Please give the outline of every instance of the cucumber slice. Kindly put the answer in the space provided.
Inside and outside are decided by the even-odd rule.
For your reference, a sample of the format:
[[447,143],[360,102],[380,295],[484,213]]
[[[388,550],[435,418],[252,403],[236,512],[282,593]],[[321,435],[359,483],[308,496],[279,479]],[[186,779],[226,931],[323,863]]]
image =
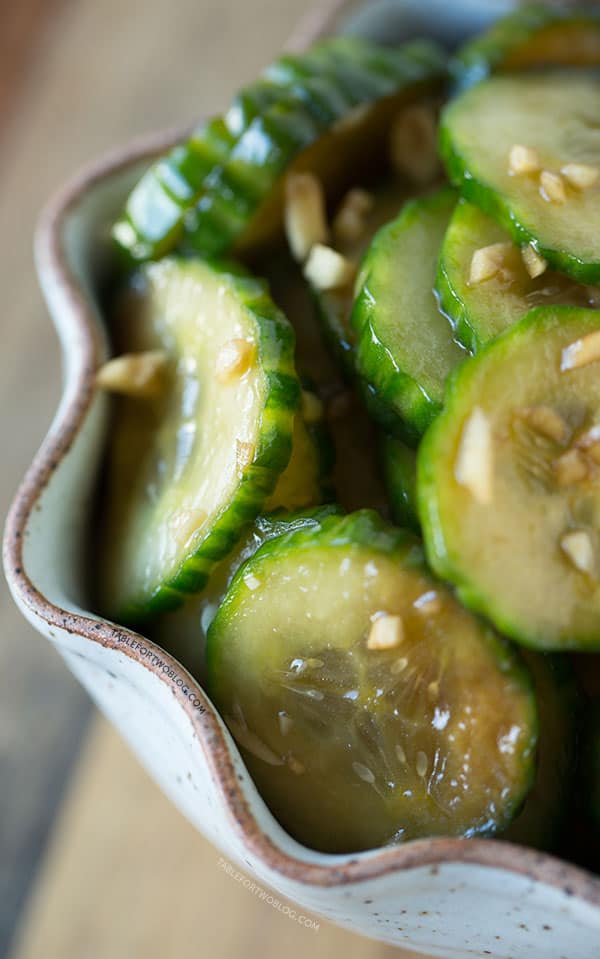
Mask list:
[[547,4],[531,4],[523,7],[497,22],[484,34],[476,37],[457,52],[450,64],[450,70],[458,88],[463,89],[485,79],[490,73],[522,70],[550,66],[592,66],[600,64],[600,18],[595,10],[551,7]]
[[202,589],[214,564],[232,548],[245,524],[255,518],[291,457],[293,421],[300,393],[293,360],[294,340],[292,328],[271,301],[264,284],[234,267],[170,258],[143,268],[134,278],[118,328],[132,350],[159,345],[171,356],[173,371],[166,391],[156,402],[124,399],[118,412],[109,464],[103,599],[103,608],[120,621],[135,621],[142,616],[179,605],[184,594]]
[[[211,256],[229,250],[244,232],[277,181],[296,156],[345,119],[351,119],[354,110],[398,93],[407,98],[422,85],[438,87],[445,69],[443,54],[431,44],[412,44],[404,52],[384,50],[357,38],[332,38],[297,59],[284,57],[269,68],[261,80],[238,93],[226,114],[199,128],[186,143],[181,144],[150,167],[130,195],[123,215],[113,228],[113,238],[128,261],[157,259],[181,243]],[[279,226],[281,197],[261,213],[260,230],[273,229],[273,216]],[[339,157],[333,163],[326,158],[331,144],[326,144],[321,157],[333,180],[339,175]],[[358,151],[358,136],[340,131],[340,147],[352,142]]]
[[[487,342],[521,319],[533,306],[563,304],[582,306],[600,306],[600,288],[581,285],[562,274],[547,269],[534,279],[528,273],[519,247],[511,242],[505,230],[474,205],[461,198],[457,204],[443,242],[439,260],[436,285],[442,309],[451,317],[458,338],[468,350],[475,352]],[[497,244],[507,244],[502,253],[502,267],[485,281],[474,283],[470,281],[471,265],[476,251]]]
[[[353,302],[353,294],[350,289],[324,291],[311,288],[316,310],[324,338],[334,360],[346,379],[352,381],[355,375],[354,358],[355,334],[350,325],[350,318]],[[397,215],[407,198],[406,184],[395,180],[384,180],[376,185],[370,192],[373,207],[364,219],[363,229],[359,236],[352,240],[338,241],[335,247],[353,262],[359,262],[379,229]]]
[[294,511],[318,505],[331,497],[331,475],[335,458],[331,439],[323,417],[323,404],[313,391],[303,390],[302,403],[307,413],[297,412],[294,425],[292,453],[287,467],[279,477],[275,489],[264,505],[265,512],[280,509]]
[[363,261],[356,287],[357,295],[350,320],[357,336],[356,364],[358,371],[372,391],[384,414],[375,412],[381,422],[387,413],[400,418],[405,423],[407,441],[414,443],[442,408],[445,381],[449,373],[468,354],[455,342],[449,320],[440,310],[433,290],[438,252],[456,201],[456,194],[447,187],[435,195],[408,203],[397,218],[378,232]]
[[245,528],[240,538],[228,555],[217,563],[205,588],[198,594],[186,596],[181,607],[159,614],[149,625],[149,635],[157,644],[170,653],[197,679],[204,684],[205,680],[205,647],[206,633],[227,591],[228,586],[240,565],[257,551],[260,545],[272,538],[295,530],[317,525],[328,516],[341,514],[343,509],[333,503],[320,507],[290,512],[281,509],[257,516],[254,522]]
[[384,436],[381,443],[382,465],[384,478],[393,518],[395,522],[412,530],[420,534],[420,526],[417,505],[416,474],[416,451],[412,449],[393,436]]
[[500,838],[516,843],[542,849],[555,849],[560,841],[575,774],[574,761],[578,713],[577,692],[572,669],[564,657],[523,650],[524,659],[532,674],[538,707],[539,727],[536,774],[534,784],[521,810],[507,830]]
[[418,453],[417,483],[419,508],[428,558],[437,574],[457,585],[459,597],[469,607],[487,616],[502,632],[529,647],[551,650],[600,650],[600,586],[598,561],[600,493],[594,431],[600,421],[600,381],[592,347],[598,348],[600,316],[597,311],[560,306],[537,308],[460,367],[449,383],[444,411],[424,438]]
[[[246,760],[252,776],[276,817],[300,842],[325,851],[351,851],[422,836],[491,834],[508,823],[532,784],[537,718],[529,674],[507,644],[457,603],[450,592],[429,577],[420,548],[410,535],[387,525],[373,512],[361,511],[346,517],[325,519],[317,527],[269,540],[237,573],[208,633],[209,688]],[[399,646],[384,648],[381,625],[370,632],[383,612]]]
[[[468,90],[448,104],[442,113],[440,129],[441,152],[450,178],[467,198],[507,229],[516,243],[531,243],[552,267],[583,283],[600,283],[600,178],[588,189],[574,189],[560,173],[567,165],[576,164],[592,171],[600,167],[600,132],[598,128],[598,104],[600,100],[600,76],[586,71],[568,72],[550,71],[543,74],[498,75]],[[509,155],[514,145],[523,145],[536,151],[541,172],[512,175],[509,166]],[[553,189],[564,190],[564,202],[550,199],[542,181],[548,175],[561,177]]]
[[440,90],[445,66],[438,47],[418,44],[419,57],[411,55],[410,46],[385,50],[358,38],[342,37],[326,41],[315,51],[306,55],[323,77],[337,83],[352,102],[352,107],[326,120],[316,111],[309,109],[307,97],[299,97],[297,86],[290,86],[288,96],[256,117],[236,143],[225,163],[213,170],[195,207],[186,217],[182,244],[205,255],[217,255],[234,248],[238,255],[248,255],[258,247],[269,245],[281,237],[284,176],[289,171],[311,170],[318,174],[330,200],[335,200],[361,171],[381,167],[391,120],[406,102]]

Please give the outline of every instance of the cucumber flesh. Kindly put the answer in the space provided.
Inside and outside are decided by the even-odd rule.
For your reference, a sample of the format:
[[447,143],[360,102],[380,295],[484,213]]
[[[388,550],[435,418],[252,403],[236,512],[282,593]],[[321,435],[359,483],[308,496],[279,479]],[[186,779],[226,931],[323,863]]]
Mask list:
[[[257,515],[291,457],[293,423],[300,392],[293,361],[294,339],[292,328],[271,302],[264,284],[233,267],[172,258],[145,267],[136,275],[122,304],[115,333],[118,344],[126,351],[162,347],[171,359],[171,378],[163,395],[154,402],[136,399],[120,400],[109,458],[104,551],[103,609],[121,621],[133,621],[160,610],[179,606],[184,594],[202,589],[214,564],[233,547],[244,526]],[[223,378],[216,371],[223,355],[232,346],[243,345],[248,359],[244,367]]]
[[600,75],[583,70],[575,72],[551,71],[541,74],[497,75],[468,90],[450,102],[442,112],[440,131],[441,149],[449,177],[460,189],[464,197],[478,206],[506,229],[517,244],[531,243],[552,267],[583,283],[600,283],[600,177],[589,189],[574,189],[563,178],[564,202],[555,202],[545,193],[540,172],[524,175],[512,175],[509,168],[509,154],[513,145],[524,145],[538,152],[540,171],[556,176],[566,165],[575,163],[594,168],[600,168],[600,132],[598,128],[598,104],[600,100]]
[[416,478],[416,452],[394,436],[384,436],[381,445],[381,453],[383,473],[387,492],[391,507],[392,516],[395,522],[416,532],[420,533],[420,525],[418,516]]
[[275,489],[264,505],[264,511],[269,512],[279,509],[294,511],[316,506],[328,499],[330,492],[331,474],[335,458],[329,432],[323,418],[323,407],[315,392],[304,390],[302,400],[319,408],[317,417],[306,421],[300,410],[296,415],[294,423],[292,452],[288,465],[279,477]]
[[501,269],[485,281],[477,283],[470,282],[471,261],[477,250],[500,243],[510,244],[510,238],[505,230],[473,204],[461,198],[456,206],[441,248],[436,285],[442,309],[450,316],[460,342],[469,350],[475,352],[491,339],[515,323],[535,306],[560,304],[591,307],[600,306],[600,288],[579,284],[564,275],[548,269],[534,279],[529,275],[518,244],[507,246]]
[[527,5],[495,23],[488,31],[467,43],[451,60],[450,71],[458,89],[463,89],[481,81],[495,71],[507,72],[551,66],[594,66],[600,64],[600,19],[595,11],[553,7],[546,4]]
[[560,651],[568,649],[595,650],[600,648],[600,567],[599,563],[600,491],[593,430],[600,421],[600,383],[596,361],[570,368],[574,351],[597,344],[600,316],[597,311],[560,306],[537,308],[460,367],[449,383],[444,411],[425,436],[418,453],[417,483],[419,508],[428,558],[436,573],[456,585],[459,597],[468,607],[487,616],[501,632],[532,648]]
[[357,338],[356,363],[358,372],[371,390],[382,410],[378,415],[383,421],[389,413],[404,422],[406,440],[415,443],[442,408],[446,377],[467,354],[455,340],[450,321],[440,310],[434,290],[438,252],[456,202],[456,196],[451,189],[445,188],[432,196],[407,203],[398,218],[378,231],[363,261],[357,283],[357,293],[351,319]]
[[[410,535],[385,525],[374,512],[362,511],[346,517],[330,517],[315,527],[268,541],[238,571],[208,632],[209,688],[244,756],[253,777],[275,816],[297,839],[312,847],[333,852],[356,850],[427,835],[490,835],[508,823],[530,787],[533,774],[537,717],[530,677],[512,650],[484,624],[469,615],[426,571],[420,548]],[[382,612],[402,618],[404,634],[399,647],[383,649],[366,648],[373,618]],[[424,614],[424,597],[436,602],[435,613]]]

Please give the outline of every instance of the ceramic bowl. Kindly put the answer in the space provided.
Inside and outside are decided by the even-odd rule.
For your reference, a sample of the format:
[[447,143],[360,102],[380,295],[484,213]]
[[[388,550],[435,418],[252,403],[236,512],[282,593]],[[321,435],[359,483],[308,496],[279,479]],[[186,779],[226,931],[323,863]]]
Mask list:
[[[128,191],[152,157],[178,139],[175,133],[154,136],[105,158],[76,177],[54,198],[42,217],[37,238],[37,264],[42,288],[64,352],[64,392],[51,429],[17,493],[6,527],[4,560],[7,578],[16,601],[26,618],[52,643],[105,715],[114,723],[147,770],[187,818],[232,861],[294,903],[297,910],[326,917],[361,934],[450,959],[487,955],[503,959],[542,956],[552,959],[593,959],[600,954],[600,881],[576,867],[532,850],[493,840],[430,839],[353,855],[323,855],[298,845],[274,820],[254,787],[234,743],[204,691],[175,659],[143,636],[100,618],[88,610],[84,575],[90,513],[106,427],[105,399],[94,390],[94,376],[107,351],[99,294],[110,263],[109,226]],[[426,30],[455,40],[507,8],[506,2],[460,3],[422,0],[418,3],[371,3],[350,22],[348,29],[397,41]],[[290,46],[298,48],[338,24],[346,6],[338,2],[320,6],[292,38]]]

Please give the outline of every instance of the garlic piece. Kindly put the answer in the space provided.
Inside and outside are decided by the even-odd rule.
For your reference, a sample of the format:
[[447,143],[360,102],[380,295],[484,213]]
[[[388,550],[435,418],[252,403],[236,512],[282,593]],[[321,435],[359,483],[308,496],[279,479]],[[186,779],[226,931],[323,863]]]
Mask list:
[[576,530],[563,535],[560,540],[560,546],[563,551],[576,569],[582,572],[591,573],[594,568],[594,552],[592,543],[589,534],[583,530]]
[[373,207],[374,201],[372,194],[360,188],[356,188],[349,191],[342,201],[335,215],[332,225],[333,237],[338,245],[349,244],[360,240],[365,230],[366,220]]
[[532,279],[542,275],[547,269],[548,263],[530,243],[522,247],[521,252],[522,258],[527,272]]
[[432,107],[421,104],[417,104],[405,108],[396,117],[392,123],[390,131],[390,158],[392,166],[399,174],[407,176],[416,183],[426,183],[431,181],[438,171],[439,165],[436,147],[437,136],[436,131],[436,116]]
[[570,427],[563,417],[552,408],[544,405],[525,407],[518,410],[517,415],[526,422],[529,427],[546,438],[562,446],[566,445],[569,441],[571,433]]
[[512,248],[512,243],[508,242],[501,242],[477,249],[473,254],[471,260],[469,282],[472,284],[477,284],[485,281],[497,275],[505,266],[507,256]]
[[573,449],[566,452],[553,463],[553,467],[556,480],[559,486],[568,486],[581,482],[587,478],[589,473],[589,466],[583,453],[577,449]]
[[559,205],[565,204],[567,198],[564,180],[561,175],[545,170],[541,172],[539,181],[540,185],[540,192],[542,196],[546,201]]
[[96,385],[102,389],[119,394],[145,398],[155,397],[161,393],[165,385],[165,372],[169,358],[165,351],[159,349],[145,352],[124,354],[110,360],[99,369],[96,375]]
[[561,372],[577,369],[592,363],[600,359],[600,330],[597,330],[570,344],[562,350],[560,368]]
[[385,650],[398,647],[401,643],[404,637],[404,626],[402,618],[398,615],[383,615],[377,617],[372,624],[367,641],[367,648],[370,650]]
[[255,449],[254,444],[236,439],[236,465],[239,471],[243,471],[252,461],[254,457]]
[[519,144],[514,144],[509,151],[509,162],[508,166],[509,172],[513,175],[527,175],[537,173],[540,169],[541,164],[538,153],[535,149]]
[[312,248],[304,268],[304,274],[307,280],[318,290],[327,290],[336,289],[350,285],[354,277],[355,271],[354,264],[338,252],[327,246],[318,243]]
[[561,169],[561,173],[567,181],[569,185],[578,190],[583,191],[592,187],[597,181],[600,174],[600,170],[596,167],[587,164],[579,163],[571,163],[564,165]]
[[492,436],[489,421],[481,409],[475,407],[463,427],[459,448],[455,464],[455,477],[457,482],[469,490],[475,500],[482,505],[489,505],[492,499],[493,455]]
[[304,262],[315,244],[327,242],[328,236],[328,229],[326,217],[324,192],[321,182],[310,172],[300,174],[291,174],[287,177],[285,186],[286,198],[284,213],[285,232],[292,255],[298,262]]

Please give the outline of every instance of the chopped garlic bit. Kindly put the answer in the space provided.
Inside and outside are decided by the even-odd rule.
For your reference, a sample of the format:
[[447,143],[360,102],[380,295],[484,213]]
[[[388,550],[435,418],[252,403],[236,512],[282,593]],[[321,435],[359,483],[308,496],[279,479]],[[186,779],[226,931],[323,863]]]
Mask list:
[[300,173],[287,176],[285,187],[286,195],[284,214],[285,231],[292,255],[298,261],[303,263],[315,244],[327,242],[328,236],[328,229],[326,217],[324,192],[320,180],[311,173]]
[[428,763],[427,755],[422,751],[418,751],[416,757],[416,771],[418,776],[422,778],[426,776],[427,771]]
[[362,763],[358,762],[353,762],[352,767],[357,776],[362,780],[370,784],[375,783],[375,777],[371,769]]
[[566,452],[553,463],[553,467],[556,480],[559,486],[568,486],[581,482],[586,479],[589,473],[589,466],[585,456],[579,449],[573,449]]
[[560,540],[560,546],[575,568],[582,572],[591,573],[595,566],[593,545],[589,534],[583,530],[576,530],[563,535]]
[[564,446],[569,442],[571,434],[570,427],[561,415],[552,408],[544,405],[520,408],[516,413],[531,429],[559,445]]
[[561,169],[561,174],[573,188],[583,191],[592,187],[597,181],[600,174],[600,170],[597,167],[581,163],[570,163],[565,165]]
[[168,361],[168,354],[163,350],[153,350],[137,353],[124,354],[110,360],[99,369],[96,375],[96,382],[97,386],[107,391],[125,395],[147,398],[159,395],[165,386],[165,372]]
[[458,483],[467,488],[475,500],[482,505],[488,505],[492,500],[493,454],[492,437],[489,420],[480,408],[475,407],[463,427],[459,448],[455,464],[455,477]]
[[379,616],[373,621],[367,641],[367,648],[370,650],[385,650],[398,647],[401,643],[404,637],[404,626],[402,618],[398,615],[388,615],[384,614]]
[[521,248],[521,253],[525,267],[529,276],[533,279],[543,274],[547,268],[548,264],[546,260],[539,254],[532,244],[527,244]]
[[218,382],[226,383],[243,375],[253,364],[255,353],[255,347],[252,342],[241,338],[233,338],[223,344],[217,356],[215,369]]
[[469,282],[472,284],[477,284],[492,278],[505,268],[507,256],[514,246],[511,242],[500,242],[477,249],[474,253],[471,260]]
[[540,193],[545,201],[560,205],[565,204],[567,197],[565,183],[561,175],[547,170],[543,170],[540,175],[539,183],[540,185]]
[[283,736],[287,735],[294,724],[293,719],[283,710],[278,712],[278,719],[279,727],[280,731]]
[[374,200],[372,195],[359,187],[351,190],[345,195],[335,215],[332,225],[332,232],[336,243],[341,245],[358,241],[364,233],[366,220],[373,207]]
[[299,775],[303,774],[305,772],[305,768],[303,764],[296,759],[290,754],[287,758],[287,763],[288,767],[294,774]]
[[341,254],[329,247],[321,244],[316,244],[311,250],[304,268],[304,274],[306,278],[316,289],[325,291],[349,286],[354,279],[355,265]]
[[255,447],[252,443],[236,440],[236,465],[239,471],[243,471],[253,460],[255,451]]
[[581,449],[585,450],[587,456],[592,459],[594,463],[600,464],[600,425],[594,425],[588,429],[581,435],[577,438],[577,447]]
[[279,766],[284,764],[283,758],[279,756],[256,735],[236,720],[231,717],[226,717],[225,721],[229,729],[237,744],[257,758],[270,765]]
[[593,332],[570,344],[562,350],[560,371],[564,372],[582,367],[600,359],[600,330]]
[[305,423],[310,424],[320,421],[323,416],[323,404],[317,395],[311,391],[302,390],[301,397],[301,412]]
[[407,176],[416,183],[426,183],[431,181],[437,173],[439,166],[436,147],[436,116],[433,107],[421,103],[404,108],[396,117],[392,123],[390,131],[390,157],[393,168],[399,173]]
[[539,156],[536,150],[527,146],[519,144],[514,144],[509,151],[509,173],[513,175],[530,175],[538,172],[541,166]]

